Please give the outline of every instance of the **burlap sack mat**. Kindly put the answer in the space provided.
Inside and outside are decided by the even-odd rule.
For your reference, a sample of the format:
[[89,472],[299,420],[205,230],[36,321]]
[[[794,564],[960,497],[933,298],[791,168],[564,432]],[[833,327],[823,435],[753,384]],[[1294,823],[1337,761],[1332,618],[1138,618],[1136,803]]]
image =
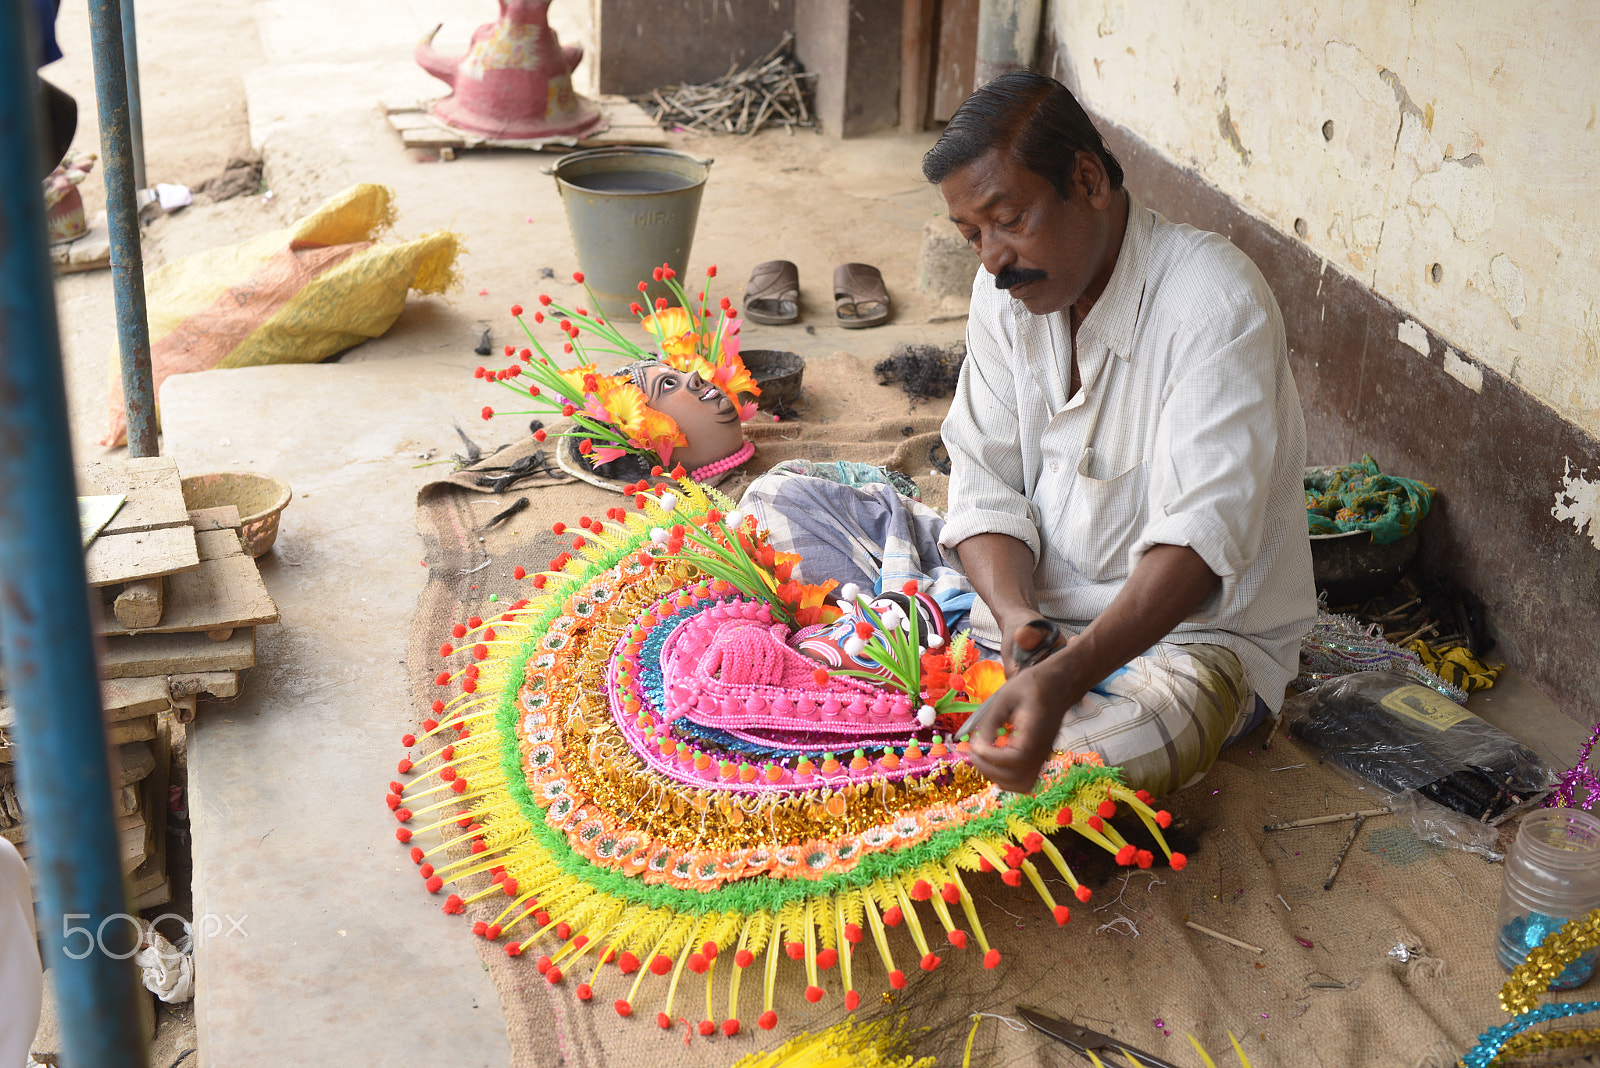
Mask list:
[[[1329,892],[1322,887],[1349,822],[1264,834],[1265,823],[1372,807],[1375,800],[1284,737],[1263,751],[1264,729],[1226,753],[1202,783],[1162,802],[1174,813],[1173,843],[1191,857],[1186,871],[1120,869],[1068,830],[1057,842],[1095,896],[1080,906],[1055,879],[1052,892],[1072,906],[1072,921],[1060,929],[1037,898],[1003,885],[997,874],[971,876],[987,935],[1002,954],[1001,966],[986,972],[978,951],[942,947],[943,965],[933,973],[917,972],[910,938],[892,931],[891,946],[912,982],[891,998],[874,951],[856,955],[862,1019],[903,1011],[923,1033],[918,1049],[958,1066],[974,1013],[982,1013],[973,1048],[974,1065],[1059,1065],[1084,1062],[1033,1032],[1015,1029],[1014,1008],[1022,1003],[1083,1022],[1178,1064],[1199,1064],[1185,1036],[1193,1033],[1222,1065],[1235,1064],[1227,1036],[1234,1033],[1256,1067],[1445,1068],[1487,1028],[1506,1022],[1495,1001],[1504,974],[1491,953],[1501,869],[1474,856],[1427,845],[1393,816],[1370,819]],[[821,1028],[844,1017],[837,969],[823,974],[828,996],[817,1006],[803,1001],[801,972],[780,971],[779,1029],[758,1031],[760,977],[743,985],[740,1036],[702,1038],[690,1028],[706,1015],[703,983],[680,986],[671,1034],[657,1029],[654,1002],[665,985],[642,986],[635,1016],[622,1020],[609,1007],[621,984],[602,985],[588,1005],[575,1000],[574,981],[551,987],[535,969],[536,953],[507,958],[503,943],[476,941],[503,1001],[515,1067],[631,1068],[723,1066],[803,1029]],[[541,489],[525,512],[485,533],[482,523],[522,490],[491,498],[436,482],[419,494],[418,520],[431,570],[409,643],[416,724],[433,698],[438,646],[454,622],[491,613],[529,592],[511,577],[515,564],[535,571],[564,547],[549,526],[614,507],[620,498],[571,480]],[[927,457],[943,408],[912,410],[900,393],[876,388],[864,363],[839,353],[808,368],[810,411],[801,422],[750,425],[759,452],[751,473],[792,457],[886,463],[915,476],[932,502],[943,505],[944,479],[928,477]],[[1264,949],[1260,954],[1209,937],[1184,925],[1186,918]],[[439,917],[469,938],[472,910],[464,917]],[[736,498],[750,473],[721,487]],[[719,982],[716,1021],[726,1013],[725,989]],[[1411,959],[1403,963],[1390,952],[1403,943]]]

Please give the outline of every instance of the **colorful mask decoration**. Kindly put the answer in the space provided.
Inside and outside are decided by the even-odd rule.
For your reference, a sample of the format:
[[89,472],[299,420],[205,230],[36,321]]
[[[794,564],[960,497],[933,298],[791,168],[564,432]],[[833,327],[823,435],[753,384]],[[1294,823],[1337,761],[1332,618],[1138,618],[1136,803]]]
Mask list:
[[[560,350],[579,362],[563,368],[532,332],[519,305],[511,309],[528,338],[530,347],[505,346],[505,355],[518,360],[501,370],[478,367],[474,375],[499,384],[531,402],[529,408],[499,414],[562,416],[573,419],[573,428],[559,436],[577,438],[579,451],[598,467],[630,454],[643,456],[664,470],[673,467],[675,455],[688,459],[693,477],[708,478],[741,464],[755,451],[738,428],[755,414],[759,388],[739,358],[738,315],[727,298],[708,310],[705,289],[693,302],[668,265],[653,270],[655,281],[666,282],[680,303],[674,308],[662,297],[649,313],[635,301],[631,309],[660,347],[659,355],[641,348],[604,319],[580,306],[571,310],[542,294],[532,317],[536,325],[551,319],[566,336]],[[631,362],[618,373],[599,372],[598,358],[619,356]],[[498,413],[487,405],[481,413],[486,420]],[[548,432],[540,429],[534,437],[545,441]],[[584,275],[575,272],[573,279],[583,285]],[[707,269],[708,280],[716,276],[714,267]]]
[[[668,1029],[689,971],[706,996],[701,1033],[736,1033],[752,1015],[763,1030],[775,1027],[774,987],[787,975],[816,1003],[832,985],[853,1011],[864,988],[905,986],[907,970],[941,967],[937,946],[968,948],[990,969],[998,963],[973,903],[979,884],[1027,885],[1059,925],[1071,917],[1043,877],[1060,877],[1080,903],[1091,897],[1046,833],[1067,829],[1131,866],[1150,867],[1156,855],[1127,842],[1109,821],[1119,810],[1136,816],[1176,870],[1187,863],[1160,835],[1170,821],[1093,754],[1056,753],[1030,796],[1001,792],[973,769],[954,733],[1001,679],[963,633],[946,638],[912,587],[886,598],[795,581],[795,562],[715,492],[682,478],[676,492],[659,485],[597,519],[581,518],[571,545],[540,574],[513,573],[535,592],[492,620],[468,619],[442,648],[438,697],[387,798],[429,892],[443,892],[445,913],[475,909],[474,931],[516,954],[534,954],[549,983],[572,982],[580,1000],[600,996],[625,1017],[648,1005]],[[831,667],[799,650],[816,635],[833,635],[841,666]],[[436,845],[430,832],[449,829],[458,837]]]

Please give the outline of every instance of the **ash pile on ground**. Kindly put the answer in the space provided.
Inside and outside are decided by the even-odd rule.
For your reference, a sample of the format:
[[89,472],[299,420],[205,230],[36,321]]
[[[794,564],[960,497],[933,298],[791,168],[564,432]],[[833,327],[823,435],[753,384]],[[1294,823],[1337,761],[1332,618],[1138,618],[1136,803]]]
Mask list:
[[965,341],[958,341],[946,347],[929,344],[901,344],[892,351],[889,357],[873,366],[881,386],[898,383],[913,400],[939,398],[953,394],[966,353]]

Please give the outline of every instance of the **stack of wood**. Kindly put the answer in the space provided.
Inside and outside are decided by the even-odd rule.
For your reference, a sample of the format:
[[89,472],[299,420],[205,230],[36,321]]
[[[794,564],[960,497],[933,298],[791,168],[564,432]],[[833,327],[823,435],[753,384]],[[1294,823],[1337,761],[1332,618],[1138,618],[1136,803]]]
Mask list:
[[767,126],[786,126],[791,134],[795,127],[814,127],[817,123],[809,105],[810,81],[816,74],[802,72],[793,54],[794,33],[786,33],[776,47],[742,71],[730,67],[728,75],[704,84],[674,86],[665,91],[655,89],[650,96],[635,99],[664,127],[751,135]]
[[[225,699],[238,695],[240,673],[255,665],[255,626],[278,621],[278,611],[240,539],[240,518],[235,507],[187,511],[175,463],[157,457],[92,464],[79,474],[82,492],[126,495],[124,504],[85,552],[89,584],[101,591],[104,642],[102,693],[109,741],[118,755],[113,770],[123,861],[136,907],[147,908],[170,901],[165,848],[173,722],[190,723],[202,694]],[[18,804],[12,767],[17,745],[9,711],[0,708],[0,833],[30,855],[28,824]]]

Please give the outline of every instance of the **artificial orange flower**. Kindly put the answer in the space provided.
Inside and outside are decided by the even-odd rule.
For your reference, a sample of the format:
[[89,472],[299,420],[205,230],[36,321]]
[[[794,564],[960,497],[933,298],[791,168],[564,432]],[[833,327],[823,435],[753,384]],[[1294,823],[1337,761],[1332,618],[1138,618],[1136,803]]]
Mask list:
[[809,585],[792,581],[786,582],[778,588],[778,593],[794,614],[797,627],[804,627],[819,623],[831,622],[839,616],[839,610],[826,602],[826,596],[839,585],[836,580],[830,579],[819,585]]
[[584,383],[585,377],[594,373],[597,369],[595,364],[588,364],[565,369],[556,369],[555,373],[563,380],[566,385],[562,392],[567,399],[575,402],[585,394]]
[[635,443],[648,448],[657,454],[663,466],[670,464],[673,449],[687,444],[687,439],[671,417],[654,409],[646,408],[640,418],[639,435]]
[[599,400],[605,411],[609,421],[625,434],[630,440],[639,439],[645,414],[649,410],[646,396],[629,379],[620,376],[606,381],[598,393]]
[[963,673],[968,700],[981,703],[997,692],[1006,681],[1004,671],[999,662],[991,660],[982,660],[968,667]]

